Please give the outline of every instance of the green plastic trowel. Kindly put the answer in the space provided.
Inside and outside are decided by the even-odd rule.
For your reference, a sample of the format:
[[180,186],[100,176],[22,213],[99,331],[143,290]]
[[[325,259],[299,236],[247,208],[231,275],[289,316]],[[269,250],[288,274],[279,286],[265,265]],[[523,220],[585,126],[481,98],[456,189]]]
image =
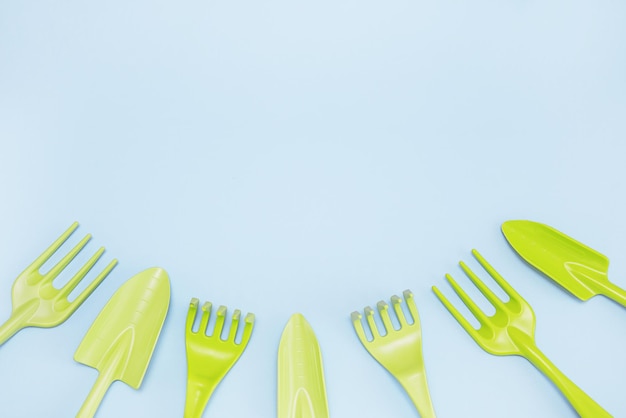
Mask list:
[[293,314],[285,327],[281,338],[278,353],[278,373],[277,414],[278,418],[328,418],[329,416],[320,348],[313,330],[302,314]]
[[168,310],[170,298],[170,285],[167,273],[162,268],[150,268],[134,276],[119,288],[102,310],[86,334],[74,355],[74,359],[78,362],[97,369],[100,373],[92,389],[76,418],[90,418],[94,416],[109,387],[114,381],[119,380],[138,390],[140,386],[148,366]]
[[601,294],[626,307],[626,291],[612,283],[608,279],[608,273],[609,259],[604,255],[549,226],[541,223],[525,220],[505,221],[502,226],[502,232],[512,247],[524,260],[578,298],[585,301],[596,295]]

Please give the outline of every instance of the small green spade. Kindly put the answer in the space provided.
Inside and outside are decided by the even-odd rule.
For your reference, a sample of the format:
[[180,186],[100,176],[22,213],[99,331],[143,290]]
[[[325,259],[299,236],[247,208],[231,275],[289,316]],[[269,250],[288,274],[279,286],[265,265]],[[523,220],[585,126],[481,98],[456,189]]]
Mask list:
[[90,418],[94,416],[109,387],[114,381],[119,380],[136,389],[140,387],[148,366],[168,310],[170,298],[170,285],[167,273],[162,268],[150,268],[134,276],[119,288],[102,310],[86,334],[74,355],[74,359],[78,362],[97,369],[100,373],[92,389],[76,418]]
[[547,225],[536,222],[524,220],[515,220],[502,223],[502,232],[512,247],[524,260],[578,298],[585,301],[596,295],[601,294],[626,307],[626,291],[615,285],[608,280],[608,271],[609,261],[606,256]]

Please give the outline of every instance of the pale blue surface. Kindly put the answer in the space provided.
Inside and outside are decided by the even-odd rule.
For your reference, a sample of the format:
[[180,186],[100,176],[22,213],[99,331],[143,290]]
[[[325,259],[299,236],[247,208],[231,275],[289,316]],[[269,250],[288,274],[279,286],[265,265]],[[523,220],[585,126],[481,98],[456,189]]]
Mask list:
[[280,334],[291,312],[303,312],[315,330],[323,350],[331,416],[417,418],[406,394],[361,348],[349,322],[349,312],[411,287],[421,314],[431,393],[439,417],[521,418],[575,416],[550,382],[522,358],[498,358],[484,353],[449,316],[429,289],[436,283],[450,296],[443,273],[461,274],[455,263],[476,247],[536,309],[538,345],[565,373],[617,417],[626,417],[626,310],[601,297],[581,304],[530,269],[510,250],[498,228],[507,219],[526,218],[548,223],[611,257],[610,279],[626,288],[626,140],[626,5],[618,1],[314,1],[4,1],[0,12],[0,318],[10,315],[10,286],[20,271],[75,219],[81,222],[80,234],[94,233],[90,250],[106,245],[106,259],[119,258],[120,265],[75,316],[55,330],[25,329],[0,348],[0,417],[73,417],[97,376],[93,370],[72,361],[72,355],[93,319],[118,286],[142,268],[164,266],[172,278],[171,310],[144,384],[138,392],[116,382],[106,396],[98,417],[182,417],[185,383],[184,320],[191,296],[256,313],[258,320],[249,348],[215,393],[204,416],[238,418],[275,417],[275,358]]

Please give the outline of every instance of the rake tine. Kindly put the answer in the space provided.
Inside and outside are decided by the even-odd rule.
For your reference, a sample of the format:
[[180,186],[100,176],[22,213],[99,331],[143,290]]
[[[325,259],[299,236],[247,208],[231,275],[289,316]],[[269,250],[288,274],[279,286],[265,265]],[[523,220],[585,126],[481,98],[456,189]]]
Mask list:
[[453,279],[451,275],[446,274],[446,278],[449,283],[455,292],[470,311],[482,324],[488,321],[488,317],[482,310],[469,296],[457,282]]
[[408,290],[403,291],[403,295],[406,301],[408,309],[412,317],[412,321],[413,321],[411,325],[419,325],[419,317],[413,294],[410,290],[406,289]]
[[199,299],[195,298],[192,298],[189,307],[186,320],[186,329],[190,331],[192,331],[195,320],[196,317],[199,304]]
[[402,310],[402,299],[396,295],[391,296],[391,302],[397,317],[400,324],[400,328],[402,328],[406,326],[408,326],[408,322],[403,311]]
[[212,303],[207,301],[203,304],[202,309],[202,313],[200,325],[198,331],[204,335],[207,335],[208,330],[208,325],[211,314],[212,308]]
[[355,311],[351,313],[351,318],[353,325],[358,337],[362,343],[366,343],[367,339],[363,326],[361,313],[357,311]]
[[40,255],[31,263],[27,270],[38,270],[62,245],[72,234],[79,226],[79,222],[75,222],[59,237]]
[[217,311],[217,317],[214,330],[212,335],[221,339],[221,335],[222,333],[226,315],[227,311],[227,307],[223,305],[220,305]]
[[241,311],[238,309],[236,309],[233,314],[231,325],[229,333],[228,340],[233,341],[234,343],[238,329],[239,324],[241,315]]
[[71,251],[67,254],[48,272],[44,276],[45,279],[51,281],[55,279],[67,266],[78,254],[87,244],[91,238],[91,234],[87,234]]
[[435,285],[431,288],[441,302],[457,321],[474,340],[478,342],[478,332],[463,316],[449,301],[439,290]]
[[503,307],[504,302],[473,272],[464,262],[458,263],[466,275],[474,284],[491,304],[495,307]]
[[472,252],[473,255],[482,266],[492,277],[498,284],[507,294],[511,299],[524,300],[515,289],[493,268],[477,250],[473,249]]
[[375,322],[373,309],[368,306],[364,308],[365,317],[373,337],[373,338],[377,338],[375,337],[381,335]]
[[389,315],[389,307],[387,303],[383,301],[380,301],[376,304],[382,321],[386,332],[385,336],[394,330],[394,328]]
[[248,313],[245,318],[244,321],[245,323],[241,343],[244,347],[248,342],[251,336],[252,331],[254,326],[255,319],[255,315],[252,313]]
[[87,298],[101,283],[108,275],[118,263],[117,259],[113,259],[105,268],[71,303],[75,309],[83,303]]
[[101,247],[81,268],[60,290],[60,295],[63,297],[67,297],[76,287],[80,282],[93,267],[96,263],[101,257],[105,251],[105,247]]

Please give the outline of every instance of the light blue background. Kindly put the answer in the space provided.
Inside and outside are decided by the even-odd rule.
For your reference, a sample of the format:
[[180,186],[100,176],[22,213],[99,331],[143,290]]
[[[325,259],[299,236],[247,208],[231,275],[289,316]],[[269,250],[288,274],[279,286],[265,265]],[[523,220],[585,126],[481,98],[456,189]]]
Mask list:
[[0,415],[4,417],[69,417],[75,415],[97,375],[71,358],[92,320],[121,283],[146,267],[162,266],[170,273],[172,285],[170,312],[142,388],[138,392],[121,383],[114,383],[100,408],[99,417],[182,417],[185,387],[184,319],[191,296],[256,313],[257,323],[249,348],[212,397],[205,417],[275,417],[276,353],[282,329],[292,312],[302,312],[314,327],[323,351],[331,417],[418,417],[400,386],[361,347],[349,322],[349,313],[409,288],[414,291],[422,322],[425,358],[432,397],[439,417],[563,417],[575,415],[553,385],[522,358],[498,358],[484,353],[444,310],[429,288],[436,283],[450,296],[443,274],[462,275],[456,264],[476,246],[532,305],[537,317],[537,343],[562,370],[616,417],[626,417],[626,310],[600,296],[582,304],[526,266],[509,248],[498,229],[506,219],[526,218],[548,223],[611,257],[610,279],[626,288],[626,164],[626,5],[619,1],[354,0],[102,1],[10,1],[0,3],[0,318],[10,316],[10,285],[23,268],[75,219],[82,223],[74,241],[89,231],[95,236],[86,254],[106,245],[105,261],[118,257],[120,265],[75,315],[57,329],[25,329],[0,348]]

